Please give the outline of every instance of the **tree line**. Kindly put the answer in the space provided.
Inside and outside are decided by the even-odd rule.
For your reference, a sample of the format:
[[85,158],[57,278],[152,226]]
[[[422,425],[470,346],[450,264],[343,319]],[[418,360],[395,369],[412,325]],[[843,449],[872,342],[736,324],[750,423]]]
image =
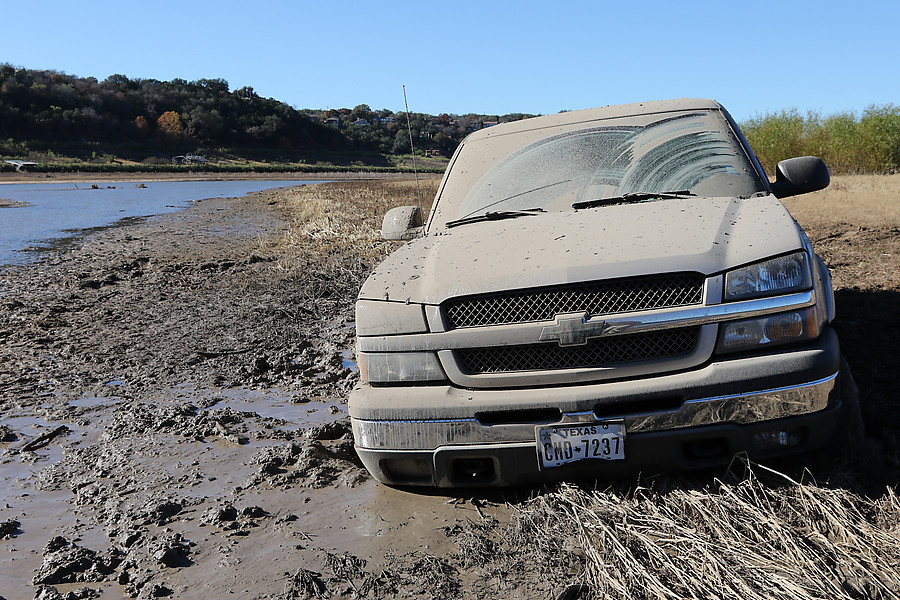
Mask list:
[[90,77],[81,78],[54,71],[40,71],[17,68],[4,63],[0,68],[0,138],[52,148],[60,144],[143,144],[167,150],[198,145],[222,146],[339,147],[346,142],[337,132],[311,122],[308,118],[284,103],[259,96],[249,87],[231,91],[223,79],[206,79],[190,82],[179,79],[166,82],[150,79],[133,79],[117,74],[100,81]]
[[[260,97],[251,86],[232,90],[224,79],[175,80],[133,79],[118,73],[100,81],[91,77],[78,77],[51,70],[31,70],[0,63],[0,154],[11,155],[47,151],[79,156],[112,146],[119,153],[143,153],[165,156],[198,148],[238,152],[265,150],[264,155],[274,160],[287,160],[299,153],[362,151],[383,155],[410,153],[407,115],[386,110],[373,111],[367,105],[326,111],[307,109],[299,110],[275,99]],[[408,115],[415,149],[450,156],[465,134],[486,124],[523,118],[527,115],[468,115],[461,117],[419,114]]]
[[[434,115],[375,110],[365,104],[332,110],[296,109],[276,99],[260,97],[251,86],[232,90],[224,79],[176,80],[134,79],[117,73],[101,81],[91,77],[78,77],[51,70],[31,70],[4,63],[0,65],[0,154],[5,158],[27,158],[35,154],[70,156],[83,160],[112,154],[150,164],[169,161],[174,154],[185,154],[199,148],[206,154],[253,158],[269,163],[303,163],[320,156],[351,155],[363,158],[352,162],[378,166],[390,166],[387,156],[411,154],[409,125],[416,152],[449,157],[467,134],[481,128],[534,116],[521,113],[502,115]],[[767,171],[772,174],[778,161],[794,156],[815,155],[823,158],[834,173],[888,173],[900,170],[900,107],[893,105],[870,106],[861,113],[847,112],[825,117],[813,111],[803,115],[795,109],[761,115],[740,124],[744,132]]]

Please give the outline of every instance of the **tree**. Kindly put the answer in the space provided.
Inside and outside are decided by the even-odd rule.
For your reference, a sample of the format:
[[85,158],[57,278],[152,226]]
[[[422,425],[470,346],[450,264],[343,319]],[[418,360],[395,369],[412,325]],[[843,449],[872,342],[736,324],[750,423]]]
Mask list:
[[122,74],[112,74],[103,81],[103,85],[109,88],[116,89],[120,88],[125,89],[136,87],[136,82],[132,82],[128,77]]
[[244,100],[248,100],[252,99],[257,96],[255,93],[254,88],[250,86],[245,86],[233,92],[237,97]]
[[409,135],[408,131],[404,129],[399,129],[395,136],[391,151],[392,154],[408,154],[411,152],[409,140]]
[[193,83],[198,86],[220,95],[224,95],[229,93],[229,84],[224,78],[216,78],[214,79],[200,79]]
[[8,63],[2,63],[0,66],[0,82],[5,80],[14,76],[16,70],[13,66]]
[[149,130],[149,124],[147,120],[144,116],[140,115],[134,119],[134,123],[137,130],[137,134],[140,140],[145,139]]
[[350,118],[351,122],[360,119],[373,120],[373,112],[370,107],[366,104],[360,104],[355,107],[350,114]]
[[188,134],[201,141],[214,141],[222,134],[224,126],[224,121],[218,110],[214,109],[210,110],[200,107],[196,107],[191,112],[189,116],[186,116]]
[[184,128],[182,120],[179,114],[174,111],[165,111],[157,120],[157,125],[160,136],[164,142],[175,143],[179,141],[183,133]]

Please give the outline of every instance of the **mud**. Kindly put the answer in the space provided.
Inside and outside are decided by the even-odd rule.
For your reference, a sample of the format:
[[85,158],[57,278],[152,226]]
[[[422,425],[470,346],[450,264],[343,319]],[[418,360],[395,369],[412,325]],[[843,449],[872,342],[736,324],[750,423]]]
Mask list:
[[[353,452],[345,398],[359,376],[353,362],[353,299],[365,273],[341,269],[340,257],[329,257],[328,268],[308,260],[304,269],[286,268],[280,238],[290,216],[280,205],[283,193],[196,202],[184,211],[93,234],[33,265],[0,270],[0,592],[5,600],[73,598],[235,597],[246,598],[588,598],[582,583],[586,550],[576,541],[546,535],[548,524],[534,521],[522,509],[537,490],[450,493],[388,488],[370,480]],[[811,231],[811,237],[836,267],[841,335],[865,398],[894,402],[880,370],[863,368],[868,344],[854,337],[855,323],[874,320],[866,305],[896,312],[897,280],[868,287],[842,264],[862,265],[835,234],[852,228],[841,224]],[[896,273],[896,234],[888,226],[879,251],[881,273]],[[883,434],[883,461],[896,458],[896,435]],[[873,340],[896,343],[897,323],[878,329]],[[863,405],[863,417],[873,421],[875,403]],[[861,234],[854,253],[872,244]]]
[[242,198],[198,201],[187,210],[88,235],[68,250],[49,254],[37,264],[0,270],[0,384],[3,417],[0,432],[0,594],[4,599],[81,598],[221,597],[231,592],[245,598],[428,596],[455,595],[461,584],[452,566],[430,553],[444,546],[447,514],[479,518],[477,512],[445,503],[446,499],[386,489],[370,480],[355,455],[346,412],[346,394],[359,376],[353,359],[353,299],[360,280],[323,269],[287,270],[281,266],[277,241],[287,218],[275,199],[261,193]]

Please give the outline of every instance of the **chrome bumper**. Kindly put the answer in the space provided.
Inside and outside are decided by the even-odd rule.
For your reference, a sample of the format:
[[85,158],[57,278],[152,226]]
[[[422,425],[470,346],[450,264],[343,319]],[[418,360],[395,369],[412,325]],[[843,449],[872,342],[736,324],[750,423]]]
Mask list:
[[[727,424],[745,425],[816,413],[831,407],[834,403],[837,372],[827,377],[808,383],[738,394],[703,398],[686,401],[676,409],[660,412],[617,415],[615,419],[624,419],[628,434],[668,431],[700,426]],[[374,450],[435,450],[443,446],[529,442],[535,441],[535,423],[483,425],[476,419],[406,420],[368,420],[352,418],[352,426],[356,444],[360,448]],[[564,413],[558,424],[579,423],[602,420],[591,411]]]

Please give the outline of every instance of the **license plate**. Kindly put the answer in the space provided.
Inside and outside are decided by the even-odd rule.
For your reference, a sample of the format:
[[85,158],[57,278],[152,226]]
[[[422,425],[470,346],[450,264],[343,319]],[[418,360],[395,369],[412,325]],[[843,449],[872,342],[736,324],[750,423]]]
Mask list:
[[536,427],[537,450],[540,468],[551,468],[581,460],[591,459],[604,460],[624,460],[625,427],[623,421],[612,421],[566,425],[540,426]]

